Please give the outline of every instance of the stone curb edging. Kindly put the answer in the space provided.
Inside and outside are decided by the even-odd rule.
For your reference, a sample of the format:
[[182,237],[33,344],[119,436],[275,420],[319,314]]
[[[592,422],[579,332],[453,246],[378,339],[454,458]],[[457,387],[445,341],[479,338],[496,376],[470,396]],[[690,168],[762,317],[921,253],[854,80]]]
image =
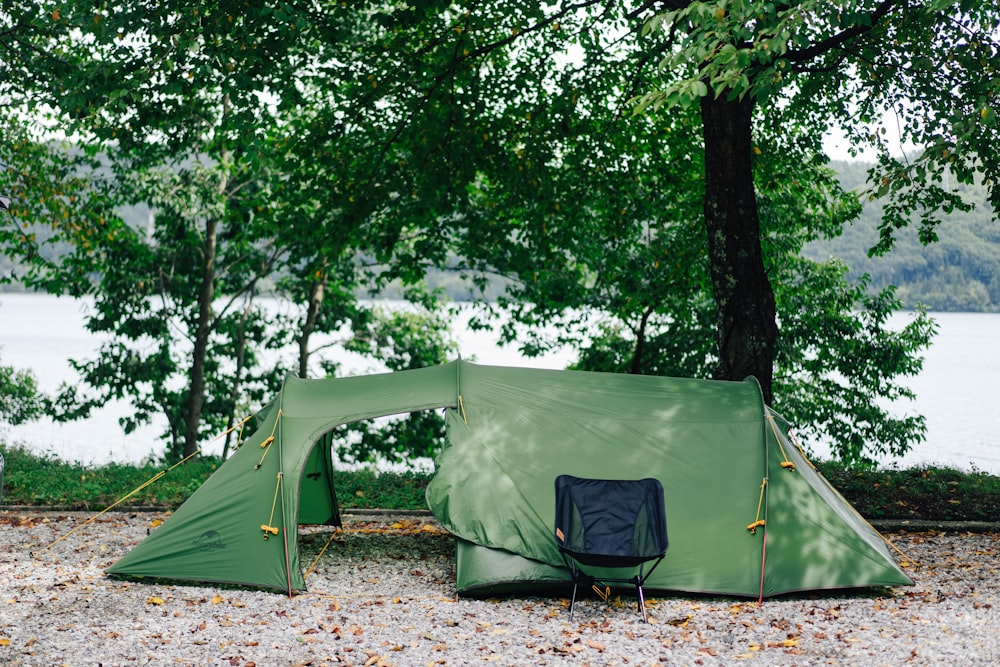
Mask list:
[[[27,511],[48,512],[92,512],[96,514],[104,508],[85,508],[69,506],[47,505],[0,505],[0,512],[23,512]],[[426,510],[383,509],[375,508],[341,508],[340,513],[348,516],[361,514],[365,515],[386,516],[432,516],[431,512]],[[172,508],[163,506],[144,506],[123,506],[112,511],[120,513],[160,512],[170,512]]]
[[870,520],[871,525],[881,532],[921,532],[928,531],[951,532],[988,533],[1000,532],[1000,522],[974,521],[945,521],[923,520],[887,520]]
[[[937,531],[941,532],[1000,533],[1000,522],[978,521],[946,521],[907,519],[902,520],[892,519],[878,519],[868,521],[879,532],[914,532]],[[385,519],[395,517],[421,517],[432,518],[433,514],[428,510],[408,510],[373,508],[343,508],[339,511],[343,516],[352,518],[361,517],[368,517]],[[47,512],[97,512],[102,511],[64,506],[0,505],[0,512],[24,512],[28,511]],[[168,512],[171,508],[156,506],[129,506],[114,510],[119,513],[136,512]]]

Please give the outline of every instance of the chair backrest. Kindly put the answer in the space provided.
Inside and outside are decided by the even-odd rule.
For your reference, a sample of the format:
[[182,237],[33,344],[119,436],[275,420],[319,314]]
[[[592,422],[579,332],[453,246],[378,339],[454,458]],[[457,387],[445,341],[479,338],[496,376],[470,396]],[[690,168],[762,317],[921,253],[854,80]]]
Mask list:
[[569,475],[561,475],[555,479],[556,501],[555,537],[559,548],[583,564],[626,567],[661,557],[668,547],[666,520],[662,486],[658,480],[651,478],[635,480],[606,480],[581,478]]

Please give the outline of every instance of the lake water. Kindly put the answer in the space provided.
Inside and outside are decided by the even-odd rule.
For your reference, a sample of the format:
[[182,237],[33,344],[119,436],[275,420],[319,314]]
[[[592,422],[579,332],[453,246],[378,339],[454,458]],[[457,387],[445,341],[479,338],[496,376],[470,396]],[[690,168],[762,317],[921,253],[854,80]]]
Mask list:
[[[975,468],[1000,475],[1000,406],[995,387],[1000,378],[1000,314],[938,313],[939,333],[926,355],[923,373],[907,382],[919,397],[914,404],[894,406],[896,412],[925,414],[928,422],[927,440],[902,459],[884,463],[905,466],[926,463],[945,464],[964,469]],[[67,360],[91,358],[100,344],[83,326],[86,305],[72,300],[32,294],[0,294],[0,363],[17,368],[31,368],[44,391],[54,391],[61,383],[75,378]],[[0,441],[20,442],[34,451],[51,453],[63,459],[99,464],[110,461],[137,462],[163,450],[158,424],[125,436],[116,420],[129,409],[127,405],[110,404],[86,421],[61,426],[47,420],[17,427],[0,426]],[[454,331],[462,357],[482,363],[559,369],[574,358],[570,349],[535,359],[524,358],[515,348],[496,345],[493,334],[468,330],[465,318],[457,318]],[[221,440],[204,444],[206,452],[219,453]],[[816,443],[804,443],[822,457],[825,449]]]

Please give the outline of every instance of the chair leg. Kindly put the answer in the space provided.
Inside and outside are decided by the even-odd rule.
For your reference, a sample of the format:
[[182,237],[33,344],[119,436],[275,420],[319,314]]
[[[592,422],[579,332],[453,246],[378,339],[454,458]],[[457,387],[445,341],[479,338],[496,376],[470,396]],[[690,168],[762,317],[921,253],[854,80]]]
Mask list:
[[637,576],[636,583],[636,587],[638,603],[638,610],[641,614],[644,622],[648,624],[648,619],[645,606],[644,596],[642,588],[642,583]]
[[575,604],[575,601],[577,593],[578,582],[574,580],[574,583],[569,613],[569,619],[572,623]]

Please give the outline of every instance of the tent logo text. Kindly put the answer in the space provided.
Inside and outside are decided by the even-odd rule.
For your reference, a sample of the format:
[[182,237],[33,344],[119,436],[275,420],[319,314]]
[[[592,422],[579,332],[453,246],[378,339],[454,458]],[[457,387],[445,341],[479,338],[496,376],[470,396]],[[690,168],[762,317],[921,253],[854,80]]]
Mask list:
[[214,550],[225,549],[226,545],[222,541],[222,536],[216,531],[210,530],[205,532],[191,543],[196,548],[205,551],[210,551]]

